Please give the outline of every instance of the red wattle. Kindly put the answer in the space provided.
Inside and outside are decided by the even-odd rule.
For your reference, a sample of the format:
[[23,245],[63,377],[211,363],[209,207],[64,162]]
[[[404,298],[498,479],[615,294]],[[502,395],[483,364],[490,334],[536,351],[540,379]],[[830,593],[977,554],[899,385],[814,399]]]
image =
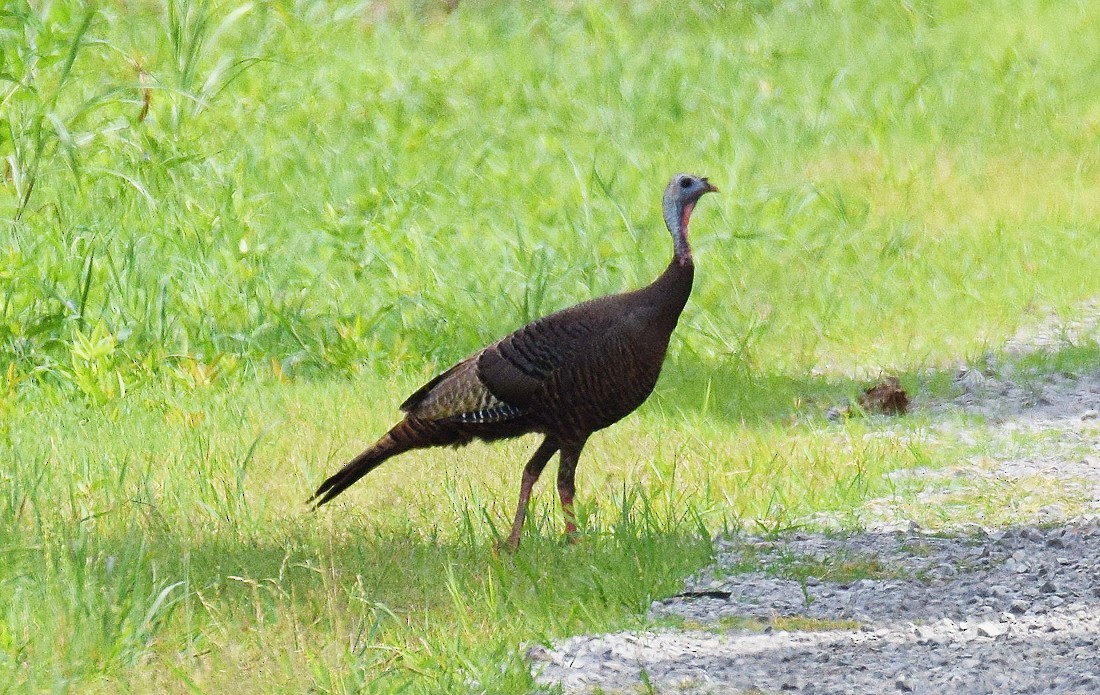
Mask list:
[[696,204],[695,202],[688,202],[683,208],[681,220],[681,227],[682,233],[686,236],[689,220]]

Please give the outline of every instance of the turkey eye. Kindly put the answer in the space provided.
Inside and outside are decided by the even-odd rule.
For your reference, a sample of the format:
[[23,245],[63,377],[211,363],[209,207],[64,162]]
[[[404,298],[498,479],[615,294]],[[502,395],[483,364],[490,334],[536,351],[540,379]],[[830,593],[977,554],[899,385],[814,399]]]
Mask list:
[[689,178],[682,178],[679,183],[680,187],[685,189],[690,187],[692,182]]

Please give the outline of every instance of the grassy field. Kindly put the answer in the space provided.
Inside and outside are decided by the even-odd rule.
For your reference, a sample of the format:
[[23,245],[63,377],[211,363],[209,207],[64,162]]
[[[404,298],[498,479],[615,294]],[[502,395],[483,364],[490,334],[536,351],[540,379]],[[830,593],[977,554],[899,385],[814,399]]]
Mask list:
[[[16,691],[527,692],[523,646],[574,633],[645,626],[644,610],[711,557],[710,534],[726,528],[783,529],[819,511],[845,512],[890,491],[890,470],[949,462],[958,452],[925,436],[926,421],[828,423],[820,414],[882,372],[898,373],[908,388],[944,389],[953,364],[996,347],[1019,327],[1100,294],[1100,34],[1100,7],[1088,3],[834,2],[363,2],[14,2],[0,9],[0,686]],[[490,549],[508,525],[529,441],[418,454],[386,465],[324,511],[310,515],[302,502],[323,477],[394,421],[397,403],[430,374],[541,313],[652,280],[671,255],[658,200],[667,177],[679,170],[708,175],[723,191],[704,200],[692,223],[698,279],[656,394],[637,414],[591,441],[577,475],[584,540],[565,546],[551,484],[541,485],[522,550],[501,558]]]

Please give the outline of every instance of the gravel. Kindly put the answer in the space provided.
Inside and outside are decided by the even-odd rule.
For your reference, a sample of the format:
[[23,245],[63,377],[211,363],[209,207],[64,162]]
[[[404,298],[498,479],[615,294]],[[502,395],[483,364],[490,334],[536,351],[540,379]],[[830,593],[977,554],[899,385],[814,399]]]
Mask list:
[[[968,534],[945,537],[915,530],[853,534],[843,538],[805,532],[775,539],[748,537],[721,540],[721,553],[714,567],[688,582],[684,595],[653,604],[653,618],[677,618],[696,629],[573,637],[554,646],[528,650],[541,684],[559,684],[565,692],[635,691],[644,678],[659,692],[712,693],[759,692],[852,693],[1071,693],[1100,692],[1100,520],[1094,518],[1053,527],[974,528]],[[787,632],[775,628],[784,619],[812,620],[822,627],[859,625],[853,628]],[[759,569],[721,577],[723,568],[744,568],[751,563]],[[731,621],[756,619],[756,625],[730,630]],[[804,576],[808,567],[824,577]]]
[[686,581],[682,594],[653,604],[649,616],[654,623],[682,627],[577,637],[527,650],[539,686],[568,693],[610,692],[743,693],[1100,693],[1100,434],[1100,374],[1039,374],[1023,371],[1019,357],[1035,350],[1060,346],[1067,335],[1079,341],[1100,334],[1100,303],[1084,321],[1060,326],[1050,323],[1008,341],[1003,362],[988,356],[957,371],[955,395],[948,399],[914,398],[915,411],[931,418],[930,434],[973,447],[975,454],[955,467],[897,471],[895,482],[919,485],[918,504],[929,509],[970,489],[980,496],[1020,485],[1042,505],[1017,505],[1009,525],[978,510],[925,530],[906,516],[914,511],[894,499],[873,500],[842,519],[821,514],[808,521],[819,528],[836,529],[857,521],[863,532],[788,533],[775,537],[740,535],[716,539],[716,563]]

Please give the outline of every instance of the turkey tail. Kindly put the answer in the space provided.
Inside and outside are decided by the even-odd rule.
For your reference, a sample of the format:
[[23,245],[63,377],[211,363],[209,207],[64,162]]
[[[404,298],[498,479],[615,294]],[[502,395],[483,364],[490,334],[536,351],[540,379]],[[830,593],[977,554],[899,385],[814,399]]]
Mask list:
[[434,428],[420,429],[417,422],[406,419],[399,423],[374,444],[355,457],[336,473],[323,482],[306,504],[313,504],[315,509],[327,503],[388,459],[409,450],[439,443],[431,435]]

